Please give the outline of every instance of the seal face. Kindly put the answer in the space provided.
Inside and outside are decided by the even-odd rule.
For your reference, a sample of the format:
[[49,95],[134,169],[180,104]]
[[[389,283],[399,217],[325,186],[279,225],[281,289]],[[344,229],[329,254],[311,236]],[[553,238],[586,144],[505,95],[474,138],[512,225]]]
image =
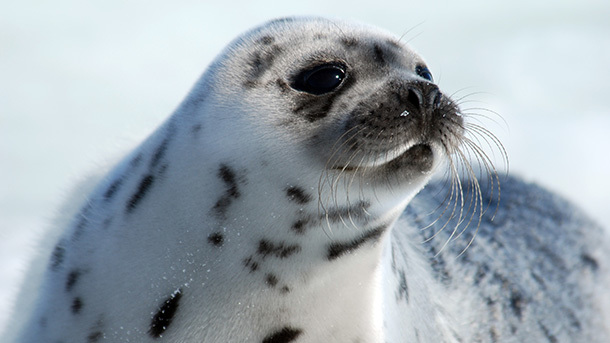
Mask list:
[[[320,165],[321,169],[354,173],[370,182],[388,182],[388,178],[394,178],[393,186],[409,181],[423,173],[432,171],[436,161],[449,154],[461,143],[464,127],[458,106],[440,91],[432,81],[431,74],[423,59],[392,36],[371,27],[357,26],[342,27],[327,21],[280,21],[261,28],[239,41],[238,45],[257,44],[256,49],[234,50],[234,57],[224,65],[233,71],[244,65],[236,79],[245,81],[231,88],[244,90],[237,95],[252,106],[268,113],[268,119],[281,126],[281,131],[305,142],[303,154],[309,154],[309,161]],[[293,31],[299,34],[276,34],[276,31]]]
[[[444,160],[456,151],[464,158],[461,148],[468,126],[455,102],[440,91],[423,59],[391,35],[371,27],[317,18],[290,18],[270,22],[236,39],[209,67],[174,115],[100,181],[50,254],[46,276],[32,319],[24,329],[20,342],[262,342],[266,343],[349,342],[464,341],[448,296],[433,271],[447,266],[444,260],[436,263],[412,243],[421,241],[416,229],[406,224],[389,232],[406,206]],[[521,309],[526,297],[523,292],[513,292],[513,308]],[[462,192],[453,187],[451,197],[464,200]],[[465,271],[455,279],[469,279]]]

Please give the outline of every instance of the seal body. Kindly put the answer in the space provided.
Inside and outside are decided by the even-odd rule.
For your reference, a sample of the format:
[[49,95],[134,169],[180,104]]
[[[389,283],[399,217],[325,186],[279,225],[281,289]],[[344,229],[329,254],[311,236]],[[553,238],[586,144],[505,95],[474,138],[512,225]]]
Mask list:
[[[439,230],[438,238],[421,245],[432,231],[420,231],[419,215],[444,202],[429,190],[401,217],[405,208],[444,160],[460,149],[467,127],[457,105],[439,90],[423,60],[393,36],[371,27],[317,18],[290,18],[267,23],[237,39],[215,60],[174,114],[149,138],[120,162],[94,189],[52,251],[37,304],[19,342],[425,342],[512,341],[527,334],[552,342],[583,337],[594,341],[591,306],[593,291],[583,291],[603,268],[598,249],[591,247],[583,229],[593,225],[574,215],[555,222],[577,244],[543,243],[551,224],[524,231],[522,224],[533,222],[530,218],[512,221],[507,212],[502,223],[483,217],[478,241],[457,260],[456,244],[444,244],[454,230]],[[519,181],[509,180],[516,190],[509,199],[518,202],[520,189],[538,194]],[[571,309],[569,318],[548,316],[550,311]],[[558,287],[568,284],[572,287],[569,295],[559,295]],[[458,228],[460,219],[449,216],[447,225]]]

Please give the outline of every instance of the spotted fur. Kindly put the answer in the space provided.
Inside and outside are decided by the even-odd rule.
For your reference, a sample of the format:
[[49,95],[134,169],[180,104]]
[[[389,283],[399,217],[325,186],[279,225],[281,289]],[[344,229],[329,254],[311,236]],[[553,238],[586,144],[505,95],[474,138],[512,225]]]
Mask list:
[[136,208],[146,195],[151,188],[155,180],[155,176],[148,174],[143,176],[136,190],[131,197],[127,203],[126,208],[126,213],[130,213],[136,209]]
[[[395,343],[410,342],[604,342],[606,335],[599,293],[607,287],[608,257],[606,239],[599,228],[568,203],[538,187],[513,178],[502,180],[501,204],[491,189],[459,191],[429,180],[434,171],[443,168],[442,161],[455,162],[467,138],[469,126],[458,105],[430,80],[424,60],[394,36],[369,26],[317,18],[289,18],[272,21],[237,38],[213,63],[176,111],[161,127],[103,177],[69,222],[62,237],[49,250],[44,279],[36,305],[17,342],[189,342],[301,343],[324,342]],[[490,204],[487,212],[467,204]],[[329,66],[330,74],[311,75]],[[494,184],[494,180],[481,179],[480,184]],[[330,79],[330,88],[317,87]]]
[[380,226],[369,231],[365,233],[353,240],[348,242],[341,242],[333,243],[329,244],[328,249],[327,256],[328,260],[333,260],[357,250],[359,247],[368,242],[374,242],[378,240],[386,229],[386,226]]
[[153,317],[151,321],[150,327],[148,333],[154,338],[160,338],[167,329],[169,328],[178,309],[182,295],[182,291],[179,289],[170,295],[163,303]]
[[301,334],[302,330],[289,327],[285,327],[280,330],[271,334],[264,339],[263,339],[262,343],[287,343],[295,341]]

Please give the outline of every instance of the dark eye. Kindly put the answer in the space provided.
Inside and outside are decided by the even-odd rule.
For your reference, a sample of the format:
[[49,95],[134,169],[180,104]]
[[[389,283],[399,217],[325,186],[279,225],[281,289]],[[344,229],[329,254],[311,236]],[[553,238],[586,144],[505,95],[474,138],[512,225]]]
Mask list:
[[292,86],[295,90],[306,92],[316,95],[320,95],[328,93],[338,88],[346,77],[345,67],[338,64],[324,64],[302,71],[293,79]]
[[416,66],[415,71],[417,75],[429,81],[433,82],[433,78],[431,73],[427,67],[421,65],[417,65],[419,66]]

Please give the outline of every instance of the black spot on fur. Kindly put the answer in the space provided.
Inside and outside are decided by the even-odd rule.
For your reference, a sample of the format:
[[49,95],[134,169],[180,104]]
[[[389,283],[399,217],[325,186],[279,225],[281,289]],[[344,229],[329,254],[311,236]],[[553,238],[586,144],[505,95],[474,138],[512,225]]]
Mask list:
[[359,43],[358,40],[352,37],[345,37],[340,39],[340,42],[345,48],[350,49],[358,46]]
[[157,166],[164,156],[167,150],[169,142],[169,137],[166,137],[156,149],[154,153],[153,154],[150,164],[150,168],[154,168]]
[[315,41],[326,40],[330,37],[327,34],[319,33],[318,33],[313,36],[313,37]]
[[[430,264],[434,272],[437,279],[438,280],[445,285],[447,285],[451,282],[452,278],[446,263],[443,255],[438,253],[435,247],[433,242],[428,242],[428,256]],[[421,230],[421,232],[430,232],[430,231]],[[427,241],[430,237],[428,237],[425,236]]]
[[276,57],[283,51],[280,47],[276,45],[272,45],[267,47],[264,51],[256,51],[253,55],[252,59],[249,63],[250,69],[250,78],[244,82],[244,86],[248,88],[252,88],[258,84],[258,80],[273,64]]
[[573,310],[566,308],[562,310],[565,314],[565,316],[568,320],[570,324],[570,326],[574,327],[575,329],[579,331],[582,329],[582,325],[578,317],[574,312]]
[[292,342],[298,338],[302,334],[302,330],[289,327],[285,327],[275,332],[270,334],[263,339],[262,343],[287,343]]
[[286,189],[286,193],[289,199],[299,204],[305,204],[312,200],[311,199],[312,197],[308,194],[301,188],[299,187],[292,186],[287,188]]
[[489,329],[489,333],[491,341],[493,343],[497,342],[499,337],[497,330],[494,325]]
[[237,178],[235,172],[229,167],[224,164],[220,166],[218,173],[218,177],[222,179],[226,186],[226,191],[216,203],[213,208],[215,212],[220,218],[225,219],[227,209],[233,201],[235,199],[239,198],[241,194],[240,194],[237,183]]
[[542,289],[546,290],[547,288],[545,280],[539,275],[536,273],[532,271],[530,271],[530,274],[535,281],[540,285]]
[[78,314],[81,310],[83,306],[83,303],[81,298],[79,297],[75,297],[71,305],[71,309],[73,314]]
[[551,333],[548,328],[539,321],[538,323],[544,335],[548,341],[550,343],[557,343],[558,341],[556,337],[552,334]]
[[295,244],[293,245],[287,245],[284,241],[276,244],[264,239],[259,242],[259,244],[257,252],[264,257],[271,256],[282,259],[288,257],[300,251],[301,247]]
[[191,131],[193,135],[197,135],[201,130],[202,128],[202,124],[196,124],[192,126]]
[[146,174],[141,180],[137,190],[131,197],[128,202],[126,206],[126,212],[129,213],[133,211],[138,205],[146,195],[149,191],[155,180],[154,176],[150,174]]
[[394,275],[397,275],[397,269],[395,249],[394,244],[391,244],[391,248],[390,252],[391,256],[391,269]]
[[52,270],[56,270],[63,264],[65,256],[65,248],[60,244],[58,244],[54,249],[52,254],[51,257],[50,263],[50,267]]
[[485,278],[490,271],[489,266],[485,263],[483,263],[477,266],[477,270],[475,274],[473,279],[474,285],[479,285],[481,281]]
[[599,265],[596,259],[587,254],[582,254],[581,256],[581,260],[583,264],[591,269],[591,270],[596,271],[599,269]]
[[288,286],[285,286],[281,287],[280,291],[282,294],[286,294],[290,292],[290,288]]
[[223,245],[224,237],[222,233],[216,232],[217,233],[213,233],[208,236],[208,242],[215,246],[219,247]]
[[92,343],[98,342],[99,340],[103,338],[103,333],[100,331],[97,331],[93,332],[87,336],[87,342]]
[[178,308],[182,293],[181,288],[175,292],[167,299],[162,304],[157,312],[152,319],[148,333],[154,338],[159,338],[165,332],[172,322]]
[[267,35],[266,35],[257,40],[257,43],[261,43],[265,45],[269,45],[275,42],[275,38],[271,36]]
[[130,166],[131,168],[135,168],[138,167],[142,160],[142,155],[141,153],[136,156],[130,161]]
[[[293,113],[294,113],[304,118],[309,122],[314,122],[327,116],[329,111],[333,104],[332,99],[325,100],[323,99],[318,99],[316,95],[307,94],[303,94],[301,100],[297,102],[297,106],[293,109]],[[327,94],[333,94],[332,92]]]
[[525,300],[522,295],[522,294],[517,291],[513,290],[511,293],[510,302],[510,306],[514,314],[520,319],[522,319],[523,309],[525,305]]
[[254,261],[255,260],[251,257],[245,258],[243,262],[245,264],[243,265],[250,269],[250,272],[255,272],[259,267],[258,262]]
[[89,329],[90,334],[87,337],[87,342],[90,343],[94,343],[99,341],[104,338],[105,338],[103,333],[104,323],[103,316],[100,316],[98,320],[95,324],[94,326]]
[[70,292],[74,287],[78,281],[82,273],[78,270],[72,270],[68,275],[66,280],[66,284],[65,286],[66,292]]
[[270,274],[266,274],[265,279],[266,284],[270,286],[270,287],[274,287],[276,286],[278,282],[278,278],[274,274],[268,273]]
[[375,57],[375,60],[380,63],[385,64],[385,57],[383,49],[377,44],[375,44],[373,49]]
[[237,189],[237,181],[235,172],[229,167],[225,165],[221,165],[218,174],[219,176],[228,187],[228,192],[231,196],[238,197],[239,193]]
[[463,341],[463,340],[454,329],[451,329],[451,332],[453,337],[457,342],[462,343]]
[[357,249],[361,246],[368,242],[377,241],[385,230],[387,226],[380,226],[365,233],[361,236],[349,242],[341,243],[333,243],[328,246],[327,259],[329,260],[333,260],[347,253],[351,253]]
[[120,178],[111,183],[111,184],[108,188],[104,194],[104,197],[105,201],[110,201],[120,188],[123,182],[124,181]]
[[306,219],[298,219],[291,227],[291,228],[295,233],[299,234],[303,234],[305,233],[306,225],[308,222],[308,220]]
[[397,300],[399,300],[404,299],[407,304],[409,301],[409,297],[408,286],[405,271],[400,269],[399,274],[399,280],[397,292]]
[[227,196],[222,196],[216,203],[213,208],[214,210],[220,218],[225,219],[226,219],[226,213],[227,209],[231,204],[233,199],[231,197]]

